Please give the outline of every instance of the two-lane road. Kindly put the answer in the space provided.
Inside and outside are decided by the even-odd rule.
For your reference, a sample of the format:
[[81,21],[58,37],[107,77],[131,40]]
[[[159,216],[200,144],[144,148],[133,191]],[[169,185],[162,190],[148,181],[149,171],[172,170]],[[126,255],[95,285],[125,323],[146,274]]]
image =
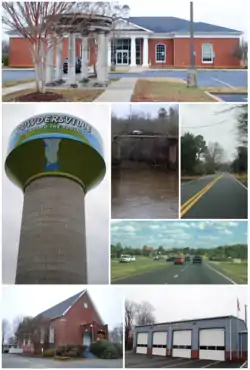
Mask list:
[[188,262],[182,265],[171,265],[164,268],[153,271],[124,278],[113,281],[112,280],[112,284],[223,284],[235,284],[235,282],[228,277],[224,275],[219,271],[204,260],[202,264],[193,264]]
[[181,189],[181,218],[196,219],[246,219],[248,214],[247,201],[247,188],[229,173],[219,174],[206,176],[199,179],[182,184]]

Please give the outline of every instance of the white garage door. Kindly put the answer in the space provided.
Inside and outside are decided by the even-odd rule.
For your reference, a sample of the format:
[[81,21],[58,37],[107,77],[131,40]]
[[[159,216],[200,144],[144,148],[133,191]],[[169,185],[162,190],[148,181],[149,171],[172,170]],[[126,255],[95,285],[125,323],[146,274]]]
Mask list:
[[176,331],[173,331],[173,344],[172,357],[191,358],[192,338],[192,331],[190,330],[180,330]]
[[211,360],[224,361],[225,359],[225,334],[224,329],[203,329],[199,331],[199,358],[202,359],[207,359]]
[[167,332],[154,332],[153,335],[152,353],[153,355],[166,356],[167,344]]
[[136,353],[141,354],[147,354],[147,349],[148,337],[148,333],[138,333],[137,336],[137,340]]

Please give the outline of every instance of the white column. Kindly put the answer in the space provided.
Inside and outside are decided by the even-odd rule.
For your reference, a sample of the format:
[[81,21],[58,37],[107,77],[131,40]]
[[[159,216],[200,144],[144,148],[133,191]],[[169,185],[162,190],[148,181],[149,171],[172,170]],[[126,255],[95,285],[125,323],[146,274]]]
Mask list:
[[82,50],[81,67],[81,78],[83,79],[88,78],[88,37],[86,36],[85,35],[82,39]]
[[149,60],[148,55],[148,37],[144,37],[143,40],[143,65],[144,67],[148,67],[149,65],[148,58]]
[[109,37],[107,33],[105,36],[105,47],[104,60],[106,79],[106,81],[108,81],[109,65],[108,54],[109,56]]
[[108,57],[107,55],[108,61],[108,66],[111,66],[111,51],[112,53],[111,46],[111,39],[108,39]]
[[53,81],[54,79],[54,40],[53,35],[48,35],[47,38],[46,47],[47,47],[46,66],[46,83],[49,83]]
[[136,66],[136,43],[135,39],[136,40],[134,36],[131,36],[131,61],[130,66]]
[[105,63],[104,58],[106,59],[105,49],[105,45],[106,39],[105,41],[105,36],[104,32],[99,32],[98,35],[97,40],[98,38],[98,43],[97,62],[97,79],[98,83],[105,83],[106,81],[106,76]]
[[57,41],[57,46],[56,63],[56,80],[60,80],[62,79],[63,71],[63,62],[62,58],[63,50],[63,37],[59,37]]
[[76,60],[75,53],[75,34],[69,34],[68,43],[68,80],[69,84],[75,84],[76,82],[76,77],[75,64]]

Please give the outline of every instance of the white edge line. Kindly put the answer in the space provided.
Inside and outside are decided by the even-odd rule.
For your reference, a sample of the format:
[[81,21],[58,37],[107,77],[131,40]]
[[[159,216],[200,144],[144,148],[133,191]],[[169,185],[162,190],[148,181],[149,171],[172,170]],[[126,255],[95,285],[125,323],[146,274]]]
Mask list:
[[205,94],[211,98],[214,99],[215,102],[224,102],[224,100],[223,99],[218,97],[219,96],[213,95],[213,93],[208,92],[210,91],[205,91]]
[[210,363],[208,365],[204,366],[202,366],[202,368],[206,368],[219,363],[224,362],[222,361],[218,361]]
[[225,85],[233,89],[233,90],[237,90],[237,88],[232,85],[225,82],[221,80],[216,78],[212,78],[212,79]]
[[248,361],[246,361],[239,367],[242,368],[246,365],[247,365]]
[[233,179],[237,182],[246,190],[248,190],[248,188],[234,176],[231,174],[230,174]]
[[237,283],[236,283],[225,275],[219,271],[210,266],[207,262],[205,265],[210,268],[210,269],[214,271],[225,278],[226,279],[232,283],[232,284],[237,285]]

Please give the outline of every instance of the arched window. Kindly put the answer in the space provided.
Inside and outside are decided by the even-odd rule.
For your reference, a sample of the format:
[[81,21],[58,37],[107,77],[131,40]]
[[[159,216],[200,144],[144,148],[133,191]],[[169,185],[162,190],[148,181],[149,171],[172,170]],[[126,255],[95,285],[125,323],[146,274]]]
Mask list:
[[202,63],[206,63],[208,64],[213,63],[214,55],[213,49],[213,45],[210,43],[206,43],[202,44]]
[[166,60],[166,46],[163,44],[157,44],[156,47],[156,62],[165,62]]

